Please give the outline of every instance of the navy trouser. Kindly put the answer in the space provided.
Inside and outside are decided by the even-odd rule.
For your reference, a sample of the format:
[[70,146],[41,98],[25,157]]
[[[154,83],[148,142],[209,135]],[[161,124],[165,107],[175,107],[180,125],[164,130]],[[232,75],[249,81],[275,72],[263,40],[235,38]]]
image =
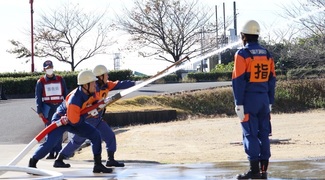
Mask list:
[[[46,118],[48,119],[48,124],[47,122],[46,127],[51,124],[51,120],[54,113],[56,112],[57,108],[60,105],[47,104],[50,108],[49,112]],[[58,142],[50,151],[50,153],[59,153],[62,148],[62,138],[63,138],[62,136],[60,141],[58,141]],[[47,139],[47,135],[45,138]]]
[[[104,121],[99,117],[97,118],[90,118],[86,120],[87,122],[88,123],[95,127],[100,133],[102,140],[106,143],[106,147],[107,151],[110,151],[115,152],[116,150],[116,139],[115,134],[106,122]],[[74,135],[67,145],[65,146],[64,146],[60,153],[61,154],[65,157],[71,157],[76,150],[84,143],[87,138],[81,136],[77,134],[74,134]]]
[[69,124],[58,127],[49,133],[45,142],[42,143],[35,152],[33,156],[33,158],[38,159],[38,160],[44,158],[59,141],[61,141],[64,132],[67,131],[72,133],[77,134],[82,137],[84,137],[90,140],[92,144],[92,149],[94,156],[96,155],[100,155],[102,151],[101,144],[101,137],[99,131],[91,125],[85,122],[79,122],[78,124],[74,126]]
[[269,135],[271,132],[270,114],[269,105],[269,99],[267,93],[256,93],[246,92],[245,96],[244,105],[244,109],[245,117],[248,113],[248,120],[244,122],[241,122],[243,133],[243,142],[244,148],[249,160],[267,160],[271,157]]

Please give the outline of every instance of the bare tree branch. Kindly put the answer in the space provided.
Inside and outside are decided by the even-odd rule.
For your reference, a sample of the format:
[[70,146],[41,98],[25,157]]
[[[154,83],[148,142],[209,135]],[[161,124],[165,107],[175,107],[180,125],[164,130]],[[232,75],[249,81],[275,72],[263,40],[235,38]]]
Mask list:
[[291,31],[283,32],[288,34],[289,39],[286,44],[286,48],[282,50],[284,59],[291,64],[291,68],[314,68],[324,66],[325,58],[325,0],[309,0],[305,1],[299,1],[295,4],[289,7],[283,7],[285,12],[283,16],[288,19],[295,19],[296,21],[295,27],[291,27]]
[[[118,25],[120,25],[121,29],[126,31],[132,35],[134,45],[139,49],[143,47],[149,47],[151,51],[139,53],[142,55],[147,56],[157,55],[161,52],[165,52],[172,57],[175,62],[184,54],[200,51],[193,46],[199,43],[201,28],[206,25],[211,18],[213,14],[211,10],[210,11],[205,7],[198,6],[198,0],[194,1],[166,0],[152,0],[146,1],[136,0],[132,10],[125,9],[125,13],[126,17],[118,17]],[[158,55],[161,59],[169,61],[168,59]],[[153,53],[152,49],[158,50]]]
[[[52,57],[62,62],[69,63],[73,72],[77,66],[84,61],[89,59],[99,54],[106,54],[106,48],[114,43],[110,42],[107,35],[110,29],[107,25],[103,25],[105,12],[98,15],[94,12],[86,13],[76,5],[70,4],[65,4],[60,8],[55,9],[48,13],[41,15],[41,20],[35,26],[35,56],[40,57]],[[11,41],[15,48],[8,52],[18,54],[18,57],[27,57],[31,55],[30,51],[26,51],[26,47],[12,40]],[[86,50],[83,48],[87,46]]]

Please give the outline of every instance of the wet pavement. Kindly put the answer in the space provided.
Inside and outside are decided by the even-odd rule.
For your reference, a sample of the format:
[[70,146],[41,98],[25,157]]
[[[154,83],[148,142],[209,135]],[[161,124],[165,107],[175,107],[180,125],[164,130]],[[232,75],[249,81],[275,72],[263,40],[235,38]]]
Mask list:
[[[69,180],[80,179],[123,180],[208,180],[231,179],[235,179],[235,175],[246,171],[248,167],[248,161],[232,162],[206,163],[188,164],[160,164],[156,162],[144,161],[123,161],[127,165],[122,168],[114,168],[113,173],[107,174],[96,174],[92,173],[93,162],[89,161],[67,160],[65,161],[71,164],[71,168],[52,168],[53,160],[42,159],[37,165],[38,169],[49,171],[61,174],[61,176],[55,178],[44,176],[36,176],[30,175],[25,172],[21,172],[9,171],[1,175],[0,174],[0,179],[65,179]],[[311,159],[307,160],[285,161],[277,161],[271,160],[269,170],[269,179],[272,180],[295,179],[325,179],[325,159]],[[21,150],[26,145],[0,145],[0,153],[1,165],[5,165],[13,159]],[[35,149],[34,147],[16,166],[27,168],[28,161]]]

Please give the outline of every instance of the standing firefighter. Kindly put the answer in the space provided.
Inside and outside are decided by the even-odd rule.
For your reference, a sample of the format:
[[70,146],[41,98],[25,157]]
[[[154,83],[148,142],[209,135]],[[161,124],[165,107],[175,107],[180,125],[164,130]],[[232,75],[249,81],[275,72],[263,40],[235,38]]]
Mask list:
[[[43,121],[46,126],[50,125],[52,117],[55,112],[57,108],[65,98],[68,92],[65,81],[62,77],[53,73],[53,64],[51,60],[46,60],[43,64],[43,69],[46,74],[39,79],[36,84],[35,93],[37,112],[39,116]],[[47,159],[55,159],[62,147],[62,140],[51,150]]]
[[250,167],[249,171],[246,173],[237,175],[237,179],[267,179],[267,169],[270,157],[271,157],[269,136],[271,132],[270,114],[272,106],[274,102],[275,88],[276,83],[274,61],[267,50],[258,43],[258,40],[260,32],[260,26],[256,21],[252,20],[246,22],[241,32],[241,37],[244,47],[236,52],[234,62],[234,68],[232,78],[232,84],[235,103],[235,111],[240,120],[243,134],[243,145],[249,161]]

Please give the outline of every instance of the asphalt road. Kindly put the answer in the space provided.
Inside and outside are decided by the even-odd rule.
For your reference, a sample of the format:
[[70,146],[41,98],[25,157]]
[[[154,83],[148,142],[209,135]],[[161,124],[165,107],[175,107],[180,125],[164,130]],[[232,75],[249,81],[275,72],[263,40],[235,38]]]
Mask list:
[[[231,84],[230,80],[226,82],[210,82],[190,83],[183,83],[163,84],[150,84],[146,86],[139,89],[138,90],[124,96],[123,98],[129,98],[141,95],[155,95],[172,93],[186,91],[203,89],[214,88],[212,87],[230,86]],[[108,94],[112,95],[123,90],[114,90],[116,91],[112,91]]]
[[[35,104],[35,98],[27,98],[25,99],[16,99],[0,100],[0,130],[1,134],[0,139],[0,144],[25,144],[30,142],[44,127],[43,123],[36,113],[32,109],[32,108],[36,109]],[[129,98],[141,95],[154,95],[170,93],[193,90],[212,88],[212,87],[227,86],[231,85],[231,82],[203,82],[201,83],[186,83],[164,84],[150,84],[135,91],[124,96],[123,98]],[[119,92],[120,91],[113,91],[109,93],[112,94]]]

